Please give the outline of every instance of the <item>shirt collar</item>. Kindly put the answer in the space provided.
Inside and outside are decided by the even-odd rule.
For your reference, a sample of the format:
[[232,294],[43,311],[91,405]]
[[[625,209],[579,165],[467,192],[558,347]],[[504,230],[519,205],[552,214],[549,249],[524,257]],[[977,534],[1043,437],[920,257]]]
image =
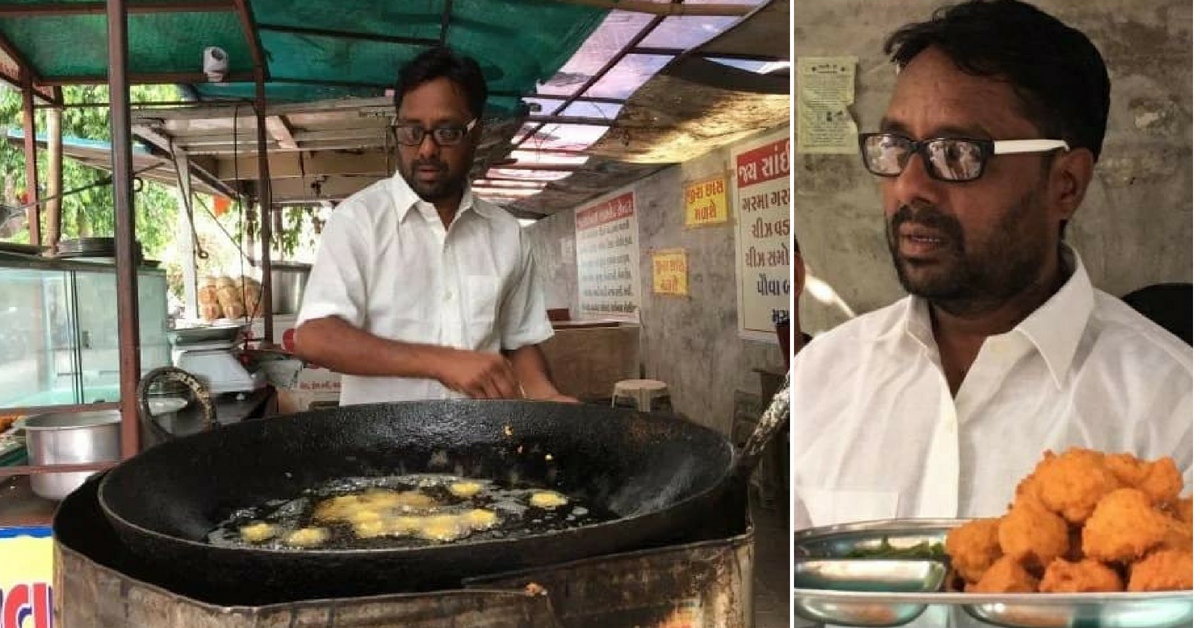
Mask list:
[[[1016,326],[1013,331],[1026,337],[1045,361],[1057,386],[1061,389],[1065,383],[1067,374],[1095,305],[1094,293],[1090,279],[1079,255],[1065,244],[1067,252],[1066,261],[1072,270],[1067,282],[1048,300]],[[936,344],[932,333],[928,302],[922,298],[910,295],[906,300],[903,313],[894,323],[883,328],[874,340],[880,341],[905,335],[933,350]]]
[[[397,170],[390,179],[391,192],[396,206],[398,219],[402,224],[410,211],[415,208],[424,220],[434,220],[438,219],[436,208],[431,204],[422,200],[412,189]],[[472,209],[483,215],[477,208],[470,183],[468,183],[464,190],[455,218]]]
[[1025,335],[1041,354],[1060,389],[1064,386],[1067,373],[1095,306],[1094,289],[1080,257],[1074,250],[1067,247],[1067,263],[1073,267],[1072,274],[1064,285],[1050,299],[1017,325],[1015,331]]

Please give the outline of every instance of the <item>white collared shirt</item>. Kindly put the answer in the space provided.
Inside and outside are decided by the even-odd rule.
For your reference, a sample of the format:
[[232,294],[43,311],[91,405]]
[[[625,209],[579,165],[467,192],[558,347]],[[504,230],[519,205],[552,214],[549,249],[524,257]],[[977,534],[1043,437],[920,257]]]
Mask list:
[[[347,198],[333,212],[324,229],[296,324],[332,315],[382,338],[490,352],[538,344],[553,335],[535,273],[531,243],[514,216],[473,195],[468,187],[449,229],[445,228],[433,205],[420,200],[398,173]],[[429,379],[342,375],[341,400],[342,405],[385,401],[451,398],[462,396]]]
[[1077,255],[1075,272],[1055,295],[1008,333],[988,337],[954,397],[950,394],[932,332],[927,301],[913,297],[852,320],[816,338],[799,353],[794,367],[792,449],[797,528],[863,520],[915,517],[981,517],[1003,515],[1019,481],[1033,470],[1045,450],[1061,451],[1076,445],[1111,452],[1130,452],[1142,458],[1172,457],[1182,470],[1190,494],[1192,457],[1192,348],[1115,298],[1094,288]]

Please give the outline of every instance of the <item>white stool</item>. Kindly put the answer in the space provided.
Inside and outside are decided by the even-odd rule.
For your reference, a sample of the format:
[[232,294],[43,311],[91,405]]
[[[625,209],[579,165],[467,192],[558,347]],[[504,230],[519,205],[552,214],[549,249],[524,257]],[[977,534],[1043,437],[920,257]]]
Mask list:
[[656,400],[664,400],[669,412],[671,408],[669,390],[666,383],[657,380],[639,379],[617,381],[614,386],[611,405],[615,407],[618,399],[631,399],[639,412],[651,412],[654,408]]

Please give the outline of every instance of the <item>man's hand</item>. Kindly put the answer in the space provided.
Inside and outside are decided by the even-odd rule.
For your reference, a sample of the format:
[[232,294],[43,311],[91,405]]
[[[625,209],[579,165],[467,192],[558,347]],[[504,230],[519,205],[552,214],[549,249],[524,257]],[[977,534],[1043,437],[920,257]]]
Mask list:
[[522,397],[520,384],[510,362],[501,354],[453,349],[446,349],[435,368],[436,378],[446,387],[476,399],[509,399]]

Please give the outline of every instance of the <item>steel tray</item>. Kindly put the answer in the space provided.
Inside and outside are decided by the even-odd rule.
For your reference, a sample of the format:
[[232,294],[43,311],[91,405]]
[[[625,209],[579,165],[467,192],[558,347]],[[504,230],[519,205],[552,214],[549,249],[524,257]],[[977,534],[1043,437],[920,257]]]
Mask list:
[[[1192,591],[1140,593],[1022,594],[974,594],[937,592],[940,586],[924,581],[925,589],[914,589],[918,576],[929,576],[919,565],[939,564],[935,561],[884,559],[843,558],[852,550],[878,547],[886,539],[893,547],[906,548],[924,542],[943,542],[947,531],[967,521],[963,519],[911,519],[864,522],[808,529],[795,534],[796,576],[794,602],[796,617],[820,623],[860,626],[900,626],[918,619],[931,606],[944,609],[938,613],[948,616],[927,625],[960,625],[971,618],[994,625],[1027,628],[1162,628],[1192,625]],[[826,581],[813,577],[820,572],[826,574]],[[814,571],[814,564],[824,567],[824,572]]]

